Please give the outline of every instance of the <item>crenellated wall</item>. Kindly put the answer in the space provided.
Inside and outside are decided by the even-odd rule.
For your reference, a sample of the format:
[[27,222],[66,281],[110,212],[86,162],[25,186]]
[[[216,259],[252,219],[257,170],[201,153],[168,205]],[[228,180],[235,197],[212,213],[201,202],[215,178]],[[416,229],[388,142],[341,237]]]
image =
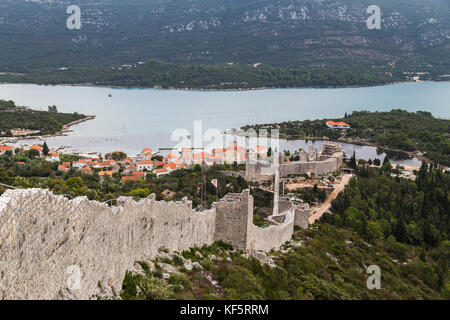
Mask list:
[[152,197],[136,202],[129,198],[121,198],[117,206],[112,207],[83,197],[69,200],[62,196],[57,196],[46,190],[38,189],[8,190],[0,198],[0,299],[58,299],[67,287],[67,282],[74,273],[80,272],[81,278],[80,287],[70,292],[74,297],[87,299],[95,292],[99,284],[119,290],[126,270],[131,268],[135,261],[148,259],[154,256],[159,248],[164,247],[170,250],[183,250],[193,246],[199,246],[212,243],[215,225],[215,211],[194,212],[190,201],[173,203],[159,202]]
[[134,261],[153,259],[161,247],[173,251],[181,251],[191,247],[209,244],[216,240],[222,240],[241,250],[268,250],[279,247],[292,236],[294,219],[292,210],[286,215],[285,222],[268,228],[259,228],[253,225],[253,200],[247,189],[240,194],[231,194],[213,204],[212,209],[201,212],[193,210],[191,201],[170,202],[156,201],[154,195],[138,202],[126,197],[119,198],[117,205],[113,207],[82,197],[71,200],[42,189],[7,190],[0,198],[0,299],[58,299],[62,298],[89,299],[103,287],[119,293],[126,270],[132,269]]

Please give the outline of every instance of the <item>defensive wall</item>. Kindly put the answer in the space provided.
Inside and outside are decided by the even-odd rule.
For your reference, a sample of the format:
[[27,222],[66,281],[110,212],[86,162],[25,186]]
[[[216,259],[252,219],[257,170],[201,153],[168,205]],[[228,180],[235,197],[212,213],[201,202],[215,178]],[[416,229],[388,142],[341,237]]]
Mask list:
[[153,259],[161,247],[173,251],[181,251],[191,247],[210,244],[216,240],[222,240],[231,244],[237,249],[245,251],[254,250],[268,250],[277,248],[290,239],[293,232],[295,209],[291,206],[280,215],[281,219],[265,229],[253,225],[253,198],[247,189],[240,194],[229,194],[213,205],[211,209],[199,212],[192,209],[192,202],[187,200],[172,202],[156,201],[154,195],[137,202],[127,197],[119,198],[115,207],[81,197],[71,200],[42,189],[19,189],[6,191],[0,198],[0,299],[58,299],[62,298],[89,299],[103,287],[119,293],[126,270],[130,270],[136,261]]
[[[281,159],[279,167],[281,177],[286,177],[295,174],[312,173],[317,176],[324,175],[337,170],[343,165],[343,153],[339,153],[328,157],[312,161],[305,160],[299,161],[283,162]],[[273,163],[267,161],[254,159],[249,156],[246,165],[245,178],[247,181],[260,182],[274,179],[276,167]]]

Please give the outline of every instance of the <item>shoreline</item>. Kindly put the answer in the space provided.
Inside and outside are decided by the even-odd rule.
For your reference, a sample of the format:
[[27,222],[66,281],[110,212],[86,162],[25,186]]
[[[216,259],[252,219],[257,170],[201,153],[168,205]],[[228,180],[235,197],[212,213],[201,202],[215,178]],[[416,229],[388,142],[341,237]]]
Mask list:
[[42,135],[28,135],[22,136],[8,137],[0,138],[0,143],[16,143],[21,140],[31,140],[35,139],[40,140],[44,140],[50,138],[61,136],[67,136],[67,133],[71,132],[70,128],[75,125],[89,121],[94,119],[97,117],[94,115],[86,115],[84,118],[70,122],[62,126],[61,130],[57,132],[52,134]]
[[236,91],[239,92],[265,90],[294,89],[336,89],[357,88],[380,87],[399,84],[420,83],[428,83],[433,82],[437,83],[444,82],[450,82],[450,80],[421,80],[417,81],[409,80],[404,80],[402,81],[395,81],[377,84],[357,85],[331,86],[305,86],[283,87],[263,87],[241,88],[218,89],[206,88],[172,87],[164,88],[156,85],[154,86],[133,86],[111,85],[103,84],[81,83],[74,83],[70,84],[66,83],[49,84],[30,82],[0,82],[0,85],[5,85],[9,84],[14,85],[28,85],[47,86],[54,87],[58,86],[67,87],[88,87],[97,88],[120,89],[151,89],[168,91],[170,90],[179,91],[183,91],[228,92]]
[[27,85],[48,86],[53,87],[57,86],[68,87],[89,87],[98,88],[121,89],[146,89],[183,91],[228,92],[234,91],[239,92],[263,90],[296,89],[336,89],[357,88],[380,87],[401,84],[413,83],[442,82],[450,82],[450,80],[428,80],[416,81],[406,80],[404,81],[395,81],[377,84],[337,86],[309,86],[287,87],[265,87],[243,88],[216,89],[208,88],[195,88],[183,87],[185,88],[171,87],[165,88],[157,86],[126,86],[102,84],[82,83],[77,83],[69,84],[65,83],[55,84],[45,84],[30,82],[0,82],[0,85],[5,85],[9,84],[14,85]]
[[[279,137],[279,139],[283,139],[287,141],[296,141],[294,140],[303,141],[309,141],[307,140],[316,141],[326,141],[350,144],[355,145],[374,147],[381,150],[385,152],[401,153],[406,155],[412,159],[415,158],[420,161],[430,162],[429,160],[423,156],[423,152],[418,150],[414,151],[408,151],[397,149],[393,149],[385,146],[381,146],[369,141],[340,138],[336,140],[325,137],[315,137],[299,138],[283,137]],[[256,137],[258,136],[247,135],[243,132],[235,131],[237,132],[226,131],[222,133],[224,134],[235,135],[239,136],[250,137]],[[268,134],[267,138],[271,138],[270,134]]]

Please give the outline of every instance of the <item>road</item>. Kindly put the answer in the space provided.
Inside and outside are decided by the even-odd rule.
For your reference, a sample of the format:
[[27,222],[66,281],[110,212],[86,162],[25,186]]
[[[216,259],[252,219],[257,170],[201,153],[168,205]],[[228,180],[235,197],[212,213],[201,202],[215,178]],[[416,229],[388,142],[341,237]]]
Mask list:
[[[291,190],[289,191],[294,190],[302,188],[313,188],[314,186],[314,184],[296,183],[291,183],[286,185],[286,189]],[[332,189],[335,187],[330,187],[321,185],[317,185],[317,188],[324,189]]]
[[345,187],[349,182],[352,176],[351,174],[344,174],[340,183],[335,185],[335,188],[325,201],[313,215],[309,217],[309,222],[310,226],[312,224],[318,219],[331,207],[331,203]]

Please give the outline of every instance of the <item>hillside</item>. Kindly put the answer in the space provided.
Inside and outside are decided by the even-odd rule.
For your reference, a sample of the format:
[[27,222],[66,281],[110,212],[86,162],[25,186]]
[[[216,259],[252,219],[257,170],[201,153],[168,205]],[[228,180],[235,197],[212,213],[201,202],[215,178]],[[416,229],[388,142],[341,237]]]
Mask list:
[[50,84],[79,84],[109,86],[158,88],[201,89],[223,90],[232,89],[275,88],[312,87],[364,86],[386,84],[401,80],[401,75],[388,76],[370,71],[347,71],[335,68],[331,69],[304,67],[261,67],[255,68],[251,66],[211,66],[203,65],[199,66],[162,63],[154,60],[120,67],[99,67],[95,68],[85,67],[73,67],[62,70],[55,70],[50,68],[37,69],[25,74],[0,74],[0,82]]
[[[251,256],[246,256],[223,243],[217,243],[171,255],[163,251],[155,261],[139,261],[124,279],[121,297],[125,299],[261,299],[354,300],[385,299],[450,299],[450,284],[448,278],[448,270],[450,243],[448,239],[449,226],[448,205],[450,175],[435,169],[422,169],[416,182],[391,177],[389,165],[382,168],[359,169],[358,176],[333,203],[333,215],[327,215],[317,224],[307,230],[297,230],[292,240],[279,251],[267,253],[258,252]],[[381,271],[381,290],[369,290],[366,285],[367,275],[366,267],[370,265],[378,265]]]
[[229,63],[236,65],[245,65],[257,63],[268,66],[339,67],[350,71],[363,69],[381,72],[430,72],[421,78],[444,79],[449,69],[450,6],[447,0],[406,0],[396,1],[382,0],[376,1],[382,11],[382,21],[381,30],[368,30],[366,24],[368,7],[374,1],[364,0],[334,0],[330,1],[314,0],[251,0],[245,1],[229,0],[155,1],[133,0],[125,2],[117,0],[79,1],[82,15],[82,26],[80,30],[69,30],[65,27],[67,18],[66,9],[72,2],[68,0],[48,1],[0,0],[0,41],[2,48],[0,55],[0,72],[27,72],[44,67],[51,68],[93,66],[116,66],[155,59],[163,62],[192,65],[221,65]]

